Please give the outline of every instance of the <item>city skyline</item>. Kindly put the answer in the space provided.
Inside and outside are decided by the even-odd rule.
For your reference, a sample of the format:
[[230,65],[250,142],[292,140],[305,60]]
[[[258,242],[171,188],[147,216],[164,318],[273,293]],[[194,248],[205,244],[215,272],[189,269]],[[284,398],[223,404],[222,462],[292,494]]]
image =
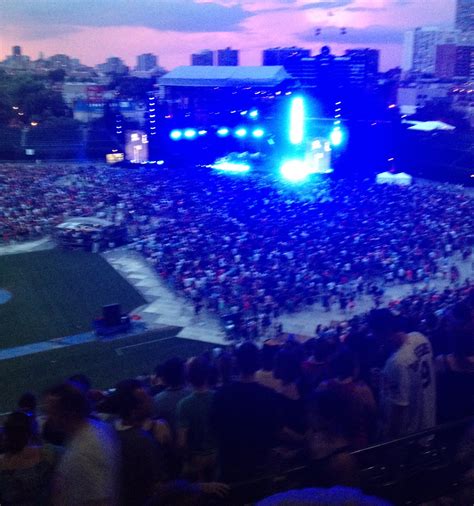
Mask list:
[[[316,53],[322,45],[329,44],[335,53],[342,53],[346,48],[365,47],[381,49],[381,70],[401,65],[403,33],[418,26],[434,25],[444,27],[453,27],[455,15],[455,0],[429,0],[430,8],[426,8],[427,0],[162,0],[135,0],[133,4],[124,0],[41,0],[7,0],[3,2],[0,23],[1,60],[10,52],[13,45],[21,45],[24,53],[35,59],[41,51],[47,56],[57,53],[63,53],[79,58],[85,64],[96,65],[112,55],[123,58],[128,65],[133,66],[137,55],[150,52],[159,56],[161,65],[168,69],[189,63],[190,54],[209,48],[215,50],[230,46],[240,50],[241,65],[260,65],[262,61],[262,50],[271,47],[296,45],[309,48]],[[320,36],[315,34],[316,28],[321,30]]]

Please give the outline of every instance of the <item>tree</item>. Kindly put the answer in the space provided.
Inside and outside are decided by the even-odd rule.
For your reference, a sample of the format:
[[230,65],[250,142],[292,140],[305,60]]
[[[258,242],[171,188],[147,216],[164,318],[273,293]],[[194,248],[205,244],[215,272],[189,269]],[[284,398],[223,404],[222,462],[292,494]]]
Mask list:
[[34,94],[28,94],[23,102],[23,110],[28,120],[33,116],[45,119],[52,116],[65,116],[66,112],[66,106],[61,95],[61,94],[44,89]]
[[55,116],[65,116],[68,110],[60,93],[52,91],[45,86],[45,82],[38,77],[29,75],[15,76],[11,76],[4,74],[0,74],[0,124],[9,125],[14,119],[18,125],[27,124],[33,119],[38,119],[42,120],[48,117]]
[[49,71],[48,76],[48,77],[51,81],[55,83],[60,82],[64,82],[66,76],[66,72],[64,69],[58,68],[60,69],[56,69]]

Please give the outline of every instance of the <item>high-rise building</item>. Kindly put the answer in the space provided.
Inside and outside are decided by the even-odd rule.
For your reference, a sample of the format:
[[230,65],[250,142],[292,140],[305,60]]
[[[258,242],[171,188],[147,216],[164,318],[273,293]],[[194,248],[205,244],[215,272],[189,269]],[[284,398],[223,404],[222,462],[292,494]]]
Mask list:
[[18,57],[22,55],[21,47],[19,46],[13,46],[12,49],[12,56],[16,56]]
[[473,81],[474,77],[474,46],[457,46],[456,58],[455,73],[455,77],[464,77]]
[[97,69],[101,72],[105,74],[125,74],[128,72],[128,68],[120,57],[108,57],[105,63],[97,65]]
[[416,28],[414,33],[413,62],[412,71],[424,74],[434,74],[435,69],[436,49],[440,35],[440,30],[436,27],[424,27],[420,28]]
[[375,82],[378,75],[380,52],[375,49],[350,49],[342,56],[334,56],[328,46],[324,46],[317,56],[302,56],[297,52],[285,58],[282,63],[288,73],[306,87],[316,87],[322,90],[348,85],[359,88],[366,88]]
[[474,78],[474,46],[469,46],[450,44],[437,45],[436,64],[436,77],[447,79],[457,78],[470,79]]
[[280,47],[276,48],[265,49],[262,54],[262,62],[264,66],[274,66],[283,65],[283,67],[289,58],[293,60],[299,58],[307,58],[311,56],[311,50],[295,47],[278,48]]
[[296,56],[287,59],[285,63],[285,68],[292,77],[296,79],[304,86],[315,86],[318,74],[317,71],[317,60],[315,56],[301,57]]
[[148,71],[156,68],[158,64],[158,60],[156,55],[150,53],[146,53],[137,56],[137,62],[135,70],[140,71]]
[[347,66],[348,74],[347,78],[350,85],[358,87],[366,87],[374,84],[378,76],[379,69],[380,51],[376,49],[364,48],[366,49],[354,49],[346,50],[345,56],[349,58],[349,61]]
[[192,54],[191,57],[191,65],[194,66],[213,66],[214,56],[214,52],[210,50],[204,50],[200,52]]
[[461,32],[454,30],[445,31],[437,27],[419,27],[412,32],[407,33],[405,37],[404,60],[404,70],[419,74],[429,74],[434,75],[436,67],[436,56],[437,46],[441,44],[457,44]]
[[225,48],[227,49],[222,49],[217,51],[217,66],[239,66],[239,50],[234,50],[229,47]]
[[404,36],[402,62],[401,68],[404,72],[408,72],[412,70],[413,66],[414,48],[414,40],[415,32],[412,30],[404,32]]
[[466,79],[474,79],[474,45],[470,46],[451,44],[441,44],[436,49],[436,76],[445,79],[461,78]]
[[435,73],[437,77],[445,79],[449,79],[453,78],[456,74],[456,66],[457,46],[454,44],[443,44],[437,46],[436,51],[436,60]]
[[456,19],[456,28],[464,32],[474,32],[474,0],[457,0]]

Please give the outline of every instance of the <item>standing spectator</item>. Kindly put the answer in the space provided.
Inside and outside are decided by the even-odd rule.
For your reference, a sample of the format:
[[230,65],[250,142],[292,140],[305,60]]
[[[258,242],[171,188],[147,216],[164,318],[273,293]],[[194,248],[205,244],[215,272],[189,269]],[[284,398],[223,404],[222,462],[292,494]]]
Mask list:
[[256,373],[256,381],[263,386],[275,390],[279,387],[280,382],[274,375],[275,356],[280,348],[270,342],[265,342],[260,352],[261,356],[261,361],[262,367]]
[[288,343],[276,354],[275,367],[275,376],[280,381],[276,389],[278,400],[281,407],[282,418],[282,422],[285,428],[291,430],[293,436],[302,435],[305,433],[304,403],[300,394],[299,383],[301,375],[299,345],[292,343]]
[[235,382],[225,385],[217,392],[212,406],[211,419],[217,439],[221,480],[227,482],[234,482],[253,478],[263,471],[268,463],[271,448],[275,442],[276,433],[279,427],[278,418],[278,411],[274,392],[258,384],[255,379],[255,374],[259,367],[259,353],[257,348],[252,342],[244,342],[236,351],[237,366],[240,373],[239,379]]
[[313,484],[316,479],[318,484],[326,487],[337,484],[352,485],[357,485],[357,464],[354,457],[350,453],[351,449],[349,436],[350,430],[350,421],[339,393],[333,390],[323,390],[315,393],[309,399],[307,408],[309,429],[306,435],[308,451],[311,462],[309,468],[310,474],[309,478]]
[[25,392],[19,399],[17,404],[18,410],[26,414],[30,417],[31,421],[32,434],[31,438],[32,442],[40,443],[41,439],[40,436],[39,423],[37,415],[37,401],[36,397],[33,393],[29,392]]
[[454,343],[452,353],[441,355],[436,358],[436,368],[438,375],[438,419],[441,423],[460,419],[474,415],[474,318],[467,303],[458,303],[453,310],[453,317],[454,323],[452,331]]
[[373,332],[381,340],[381,345],[387,349],[389,357],[382,372],[382,388],[380,401],[382,413],[382,437],[391,439],[433,427],[436,422],[436,394],[433,355],[431,345],[427,338],[419,332],[413,332],[407,333],[405,322],[387,309],[372,310],[369,316],[369,324]]
[[358,368],[353,354],[348,349],[343,349],[333,358],[331,366],[334,377],[329,380],[324,382],[319,386],[318,390],[327,390],[335,392],[339,397],[345,408],[349,426],[348,437],[352,449],[360,449],[368,446],[375,436],[377,410],[374,397],[370,389],[364,381],[359,379]]
[[115,397],[119,418],[114,425],[120,441],[121,453],[120,493],[121,503],[124,506],[142,505],[153,496],[154,490],[160,478],[160,451],[159,446],[153,437],[142,429],[143,422],[149,416],[151,409],[151,399],[139,380],[130,379],[120,382],[117,386]]
[[14,412],[8,416],[4,426],[4,454],[0,456],[0,505],[45,505],[50,503],[50,488],[52,476],[56,459],[53,450],[31,444],[33,434],[32,417],[24,412]]
[[65,433],[67,440],[65,452],[60,462],[55,475],[53,494],[54,504],[62,506],[91,504],[103,506],[109,506],[117,504],[118,496],[119,449],[116,437],[111,428],[104,424],[88,417],[90,408],[84,393],[77,387],[69,383],[65,383],[53,388],[48,392],[48,416],[52,426],[57,428]]
[[185,376],[184,363],[180,358],[174,357],[165,362],[163,366],[163,380],[166,386],[164,390],[156,395],[154,399],[153,413],[155,418],[162,418],[166,420],[170,426],[174,438],[176,434],[176,425],[177,405],[182,399],[188,396],[191,392],[185,385]]
[[215,469],[217,447],[210,425],[210,412],[214,394],[209,388],[208,384],[210,368],[206,359],[202,357],[192,358],[188,365],[188,379],[193,388],[193,392],[179,402],[177,418],[178,432],[178,446],[187,454],[191,475],[195,476],[199,481],[210,481],[213,477],[213,473]]

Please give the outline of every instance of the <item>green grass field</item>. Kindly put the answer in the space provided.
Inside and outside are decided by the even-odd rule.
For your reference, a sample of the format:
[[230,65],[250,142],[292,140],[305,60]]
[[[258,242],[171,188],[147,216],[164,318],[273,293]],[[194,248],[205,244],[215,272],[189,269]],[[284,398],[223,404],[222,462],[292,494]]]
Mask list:
[[102,305],[116,302],[121,304],[124,311],[128,312],[145,303],[141,295],[108,264],[100,255],[82,252],[64,252],[57,250],[48,250],[34,253],[0,256],[0,287],[12,293],[13,297],[9,302],[0,306],[0,348],[4,348],[76,334],[91,330],[91,320],[101,314]]
[[[12,299],[0,307],[0,348],[6,348],[80,333],[91,330],[91,320],[100,314],[102,305],[115,302],[121,303],[123,310],[128,312],[145,303],[141,295],[108,264],[101,256],[88,253],[52,250],[34,253],[0,256],[0,287],[12,293]],[[31,391],[39,395],[48,387],[80,371],[90,377],[94,387],[109,388],[122,379],[152,372],[156,365],[173,356],[189,357],[214,347],[206,343],[176,338],[179,327],[170,327],[165,329],[117,339],[109,339],[25,356],[13,359],[0,361],[0,414],[14,409],[18,397],[25,391]]]
[[142,335],[85,344],[63,349],[39,353],[0,362],[0,414],[13,410],[18,397],[25,391],[31,391],[39,395],[47,388],[75,373],[82,372],[90,378],[94,388],[106,388],[113,387],[117,381],[142,374],[152,372],[156,365],[173,356],[189,357],[216,347],[214,345],[196,341],[186,340],[174,337],[180,328],[170,328],[158,331],[148,332]]

